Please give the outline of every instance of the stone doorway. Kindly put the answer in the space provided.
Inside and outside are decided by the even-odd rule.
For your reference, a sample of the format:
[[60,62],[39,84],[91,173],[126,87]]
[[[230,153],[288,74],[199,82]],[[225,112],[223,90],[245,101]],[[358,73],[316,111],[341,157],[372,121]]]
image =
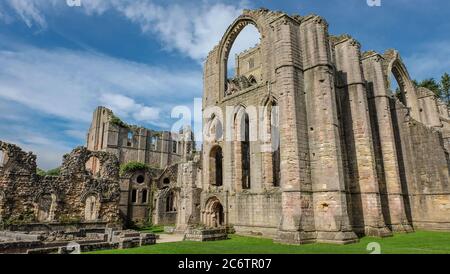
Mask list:
[[214,198],[209,199],[207,203],[206,204],[205,210],[203,214],[203,221],[206,226],[215,228],[217,227],[221,227],[225,226],[225,218],[224,209],[222,205],[217,197],[212,197]]

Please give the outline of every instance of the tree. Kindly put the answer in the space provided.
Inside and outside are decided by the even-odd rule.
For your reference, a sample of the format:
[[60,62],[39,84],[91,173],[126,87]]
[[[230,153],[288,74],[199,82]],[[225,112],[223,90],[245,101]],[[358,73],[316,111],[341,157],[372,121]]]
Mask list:
[[440,84],[441,92],[441,98],[450,108],[450,76],[448,73],[444,73],[444,74],[441,78],[441,86]]
[[440,85],[434,78],[427,78],[429,79],[425,79],[418,83],[418,86],[426,88],[432,91],[437,97],[441,98],[442,96],[441,92],[442,92]]

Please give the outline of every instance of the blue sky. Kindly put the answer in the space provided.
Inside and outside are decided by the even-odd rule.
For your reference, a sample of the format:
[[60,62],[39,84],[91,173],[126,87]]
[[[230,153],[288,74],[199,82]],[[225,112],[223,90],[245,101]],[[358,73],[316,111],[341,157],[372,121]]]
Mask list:
[[[92,113],[96,106],[103,105],[110,107],[127,122],[160,129],[169,129],[176,119],[170,118],[172,108],[180,104],[192,107],[194,98],[202,96],[202,62],[209,51],[220,39],[225,30],[242,9],[263,7],[303,15],[313,13],[321,15],[330,23],[330,34],[348,33],[360,41],[364,50],[372,49],[382,52],[389,48],[397,48],[401,53],[413,78],[439,77],[444,71],[450,71],[450,0],[381,0],[381,7],[369,7],[365,0],[255,0],[249,1],[121,0],[81,0],[82,7],[69,7],[64,0],[1,0],[0,8],[0,140],[15,143],[37,154],[39,167],[47,169],[59,166],[63,154],[71,151],[73,147],[84,144]],[[253,45],[258,38],[255,33],[249,31],[238,36],[243,48]]]

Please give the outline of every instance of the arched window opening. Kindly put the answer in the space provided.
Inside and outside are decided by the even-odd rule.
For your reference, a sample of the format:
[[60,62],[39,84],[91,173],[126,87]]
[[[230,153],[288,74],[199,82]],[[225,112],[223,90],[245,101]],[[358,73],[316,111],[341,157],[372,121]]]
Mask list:
[[133,140],[133,132],[129,131],[127,135],[127,146],[132,146]]
[[132,191],[131,198],[131,202],[133,203],[137,203],[137,189],[133,189]]
[[252,24],[245,26],[232,43],[231,49],[227,52],[228,56],[225,56],[226,66],[226,78],[225,95],[230,95],[236,92],[249,87],[255,83],[249,81],[249,76],[254,75],[257,80],[261,77],[261,62],[260,39],[260,34],[257,28]]
[[172,141],[172,153],[177,153],[177,142],[176,141]]
[[91,156],[86,163],[85,167],[86,169],[91,175],[95,177],[99,177],[101,168],[100,162],[98,158],[94,156]]
[[220,146],[216,146],[211,150],[210,157],[210,183],[213,185],[218,186],[222,186],[223,184],[223,156],[222,149]]
[[157,137],[155,136],[151,136],[153,137],[150,137],[151,148],[155,150],[156,150],[157,146]]
[[176,206],[175,193],[173,191],[169,191],[169,192],[166,199],[166,212],[175,212],[177,211]]
[[390,73],[390,77],[391,91],[396,98],[406,106],[407,105],[406,98],[406,91],[405,84],[402,79],[403,79],[400,74],[400,73],[397,68],[394,67]]
[[273,181],[273,185],[276,187],[280,186],[281,176],[280,171],[281,173],[280,144],[279,119],[279,109],[276,103],[274,101],[271,106],[271,133],[272,155],[272,165]]
[[241,141],[242,153],[242,188],[245,189],[250,189],[251,186],[250,169],[250,124],[249,117],[247,113],[244,113],[243,117],[242,115],[243,120],[241,124],[242,126],[243,140]]
[[148,191],[147,189],[143,189],[142,192],[141,202],[142,204],[146,204],[148,200]]

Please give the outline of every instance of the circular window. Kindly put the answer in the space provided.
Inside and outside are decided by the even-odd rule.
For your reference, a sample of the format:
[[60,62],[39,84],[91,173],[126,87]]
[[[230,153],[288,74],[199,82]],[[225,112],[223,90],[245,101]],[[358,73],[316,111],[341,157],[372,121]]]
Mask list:
[[145,179],[143,175],[139,175],[136,179],[136,182],[140,184],[144,182]]

